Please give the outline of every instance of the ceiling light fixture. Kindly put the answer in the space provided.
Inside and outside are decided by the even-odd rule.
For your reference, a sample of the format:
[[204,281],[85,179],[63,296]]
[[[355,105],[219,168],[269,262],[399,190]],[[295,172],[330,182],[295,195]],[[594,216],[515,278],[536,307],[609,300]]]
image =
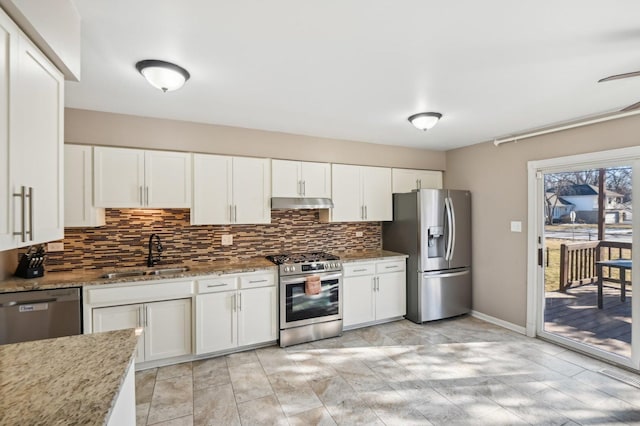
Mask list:
[[425,112],[412,115],[408,117],[408,121],[412,124],[418,129],[425,131],[430,129],[435,126],[438,121],[442,118],[442,114],[435,112]]
[[159,60],[143,60],[136,63],[136,68],[145,78],[151,85],[165,92],[176,90],[183,86],[190,77],[190,73],[183,68],[172,63]]

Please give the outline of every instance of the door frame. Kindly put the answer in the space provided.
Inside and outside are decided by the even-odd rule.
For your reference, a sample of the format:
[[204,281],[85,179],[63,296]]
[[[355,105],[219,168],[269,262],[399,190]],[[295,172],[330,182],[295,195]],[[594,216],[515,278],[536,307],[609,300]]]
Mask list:
[[[640,369],[640,295],[632,298],[632,312],[638,313],[632,316],[632,331],[631,358],[626,358],[542,330],[543,320],[544,268],[538,265],[538,249],[542,247],[544,235],[544,212],[542,203],[544,187],[542,177],[543,173],[618,166],[622,163],[633,166],[632,187],[640,188],[640,146],[633,147],[531,161],[527,163],[528,201],[527,250],[527,294],[526,335],[530,337],[539,336],[565,346],[635,369]],[[632,245],[640,248],[640,220],[633,221],[632,232]],[[640,282],[640,268],[633,268],[632,273],[632,283]],[[640,266],[640,249],[631,251],[633,262]],[[640,197],[632,199],[632,209],[640,213]]]

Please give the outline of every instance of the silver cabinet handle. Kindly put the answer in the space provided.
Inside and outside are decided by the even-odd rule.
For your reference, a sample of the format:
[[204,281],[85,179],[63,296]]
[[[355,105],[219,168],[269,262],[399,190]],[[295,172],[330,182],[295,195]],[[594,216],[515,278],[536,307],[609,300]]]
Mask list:
[[139,201],[140,205],[144,205],[143,188],[143,186],[139,186]]
[[418,181],[419,184],[418,189],[422,188],[422,182],[420,178]]
[[217,284],[213,285],[209,284],[208,283],[207,288],[211,288],[227,286],[229,284],[223,283],[221,284]]
[[420,187],[420,183],[419,179],[416,179],[416,189],[420,189],[421,185]]
[[269,281],[266,279],[260,279],[262,280],[250,280],[249,283],[253,284],[255,283],[260,283]]
[[232,299],[232,306],[233,312],[236,312],[237,308],[236,298],[236,294],[235,293],[231,295]]
[[303,195],[302,190],[302,182],[300,179],[298,182],[298,195],[302,196]]
[[238,293],[239,299],[239,311],[242,311],[242,293]]
[[390,266],[385,266],[385,269],[394,269],[398,267],[398,265],[394,265]]
[[365,220],[364,219],[364,205],[362,205],[361,208],[361,219]]
[[232,223],[233,221],[233,205],[229,205],[229,222]]
[[148,307],[146,304],[144,307],[144,321],[145,327],[147,327],[149,326],[148,319]]
[[306,181],[304,180],[302,180],[302,195],[304,196],[306,193]]
[[353,272],[365,272],[368,270],[366,269],[357,269],[353,270]]
[[237,221],[237,205],[234,205],[234,212],[233,214],[234,218],[233,220],[235,224]]
[[145,203],[148,207],[149,203],[149,188],[147,185],[145,188]]
[[366,220],[368,216],[367,211],[367,207],[365,204],[364,209],[364,219]]
[[15,197],[19,197],[21,206],[21,230],[17,232],[13,231],[13,235],[19,235],[21,238],[21,242],[26,242],[26,187],[21,185],[21,191],[12,195]]
[[31,241],[35,239],[34,230],[34,207],[33,209],[34,203],[34,189],[33,187],[29,187],[28,195],[27,196],[29,199],[29,229],[28,233]]
[[142,315],[142,311],[143,307],[141,305],[138,309],[137,316],[137,327],[142,327],[143,325]]

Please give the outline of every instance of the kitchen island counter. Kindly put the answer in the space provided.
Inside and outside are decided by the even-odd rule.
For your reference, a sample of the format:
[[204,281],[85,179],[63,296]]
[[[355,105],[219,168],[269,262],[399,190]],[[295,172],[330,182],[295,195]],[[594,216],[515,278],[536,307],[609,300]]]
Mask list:
[[[138,338],[134,329],[115,331],[4,345],[0,345],[0,423],[5,424],[46,425],[59,424],[100,425],[109,423],[125,380],[132,374],[134,354]],[[135,417],[135,402],[133,401],[134,413]]]
[[[13,277],[0,282],[0,293],[33,290],[44,290],[60,288],[79,287],[94,285],[124,283],[172,279],[193,278],[200,276],[221,274],[251,272],[259,270],[269,269],[276,270],[276,265],[262,257],[232,261],[190,262],[177,265],[167,265],[159,264],[153,268],[143,267],[93,269],[68,272],[47,272],[42,278],[28,279]],[[147,273],[160,269],[187,267],[187,271],[158,275],[125,276],[118,278],[107,279],[102,277],[105,273],[117,272],[142,271]]]

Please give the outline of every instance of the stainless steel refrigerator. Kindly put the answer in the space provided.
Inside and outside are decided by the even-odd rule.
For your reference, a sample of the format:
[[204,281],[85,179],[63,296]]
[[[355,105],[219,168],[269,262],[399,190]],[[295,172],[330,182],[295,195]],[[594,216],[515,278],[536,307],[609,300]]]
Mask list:
[[416,323],[420,323],[464,314],[471,310],[471,195],[469,191],[455,190],[422,189],[407,193],[393,194],[393,221],[383,223],[383,249],[409,254],[407,268],[407,318]]

